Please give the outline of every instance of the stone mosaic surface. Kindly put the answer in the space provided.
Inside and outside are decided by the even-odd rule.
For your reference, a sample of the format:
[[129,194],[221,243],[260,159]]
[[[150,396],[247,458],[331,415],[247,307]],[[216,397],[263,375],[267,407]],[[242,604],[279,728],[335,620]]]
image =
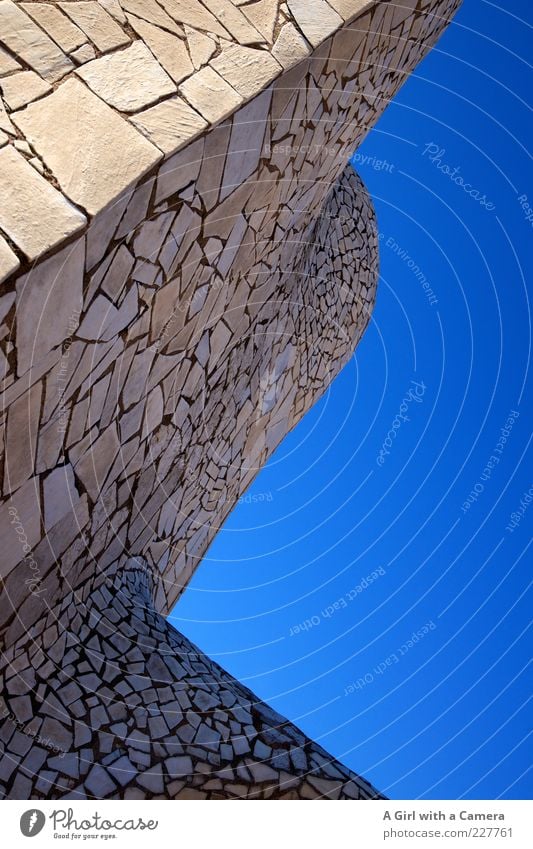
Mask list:
[[436,40],[458,5],[458,0],[403,0],[399,3],[352,0],[255,0],[111,0],[50,3],[0,1],[0,369],[3,380],[0,410],[2,585],[0,612],[4,698],[0,710],[0,788],[9,798],[93,796],[115,798],[369,798],[377,791],[336,762],[199,652],[164,620],[224,519],[269,456],[350,357],[371,315],[378,269],[375,217],[366,189],[345,163],[408,74]]

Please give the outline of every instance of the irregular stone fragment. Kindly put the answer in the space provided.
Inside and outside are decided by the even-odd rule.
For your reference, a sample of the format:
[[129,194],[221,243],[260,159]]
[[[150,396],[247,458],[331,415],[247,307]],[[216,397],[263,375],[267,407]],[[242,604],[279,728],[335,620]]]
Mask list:
[[45,531],[49,530],[68,514],[74,511],[79,498],[75,485],[72,466],[69,464],[55,468],[44,480],[43,493]]
[[33,71],[21,71],[23,72],[13,74],[3,79],[0,83],[0,88],[2,91],[2,95],[8,107],[12,110],[18,109],[24,106],[28,103],[42,96],[51,90],[51,86]]
[[228,31],[219,23],[218,14],[213,15],[197,0],[160,0],[161,5],[176,22],[180,23],[187,24],[198,29],[225,37],[228,37]]
[[240,94],[245,98],[249,98],[261,91],[275,79],[281,71],[281,67],[274,57],[267,51],[249,48],[234,44],[229,44],[211,62],[211,66]]
[[5,50],[0,46],[0,77],[13,72],[21,69],[21,65]]
[[34,473],[37,438],[40,417],[41,391],[41,385],[36,383],[10,407],[8,416],[5,455],[4,488],[6,492],[14,492]]
[[127,16],[131,23],[130,19],[133,14],[137,20],[142,19],[150,24],[168,31],[177,35],[181,35],[183,33],[173,20],[155,0],[121,0],[121,4],[124,10],[132,14]]
[[371,8],[374,4],[375,0],[328,0],[330,6],[332,6],[342,17],[346,21],[350,21],[357,15]]
[[67,2],[59,4],[62,9],[89,38],[100,52],[105,52],[126,45],[131,39],[96,0],[76,0],[76,2]]
[[179,97],[172,97],[130,118],[136,127],[140,130],[167,155],[176,151],[185,144],[193,140],[204,129],[208,126],[206,121],[201,116]]
[[65,75],[73,67],[72,63],[52,40],[14,3],[9,0],[0,0],[0,34],[3,42],[11,52],[22,59],[45,79],[50,82],[56,81]]
[[225,28],[239,43],[244,45],[251,44],[260,43],[264,41],[262,36],[239,9],[229,0],[204,0],[204,4],[216,17]]
[[341,26],[343,21],[339,14],[324,0],[287,0],[288,7],[305,36],[315,48],[321,43]]
[[308,44],[292,23],[288,22],[282,27],[272,49],[272,54],[285,69],[289,69],[299,61],[307,57],[310,52],[310,48]]
[[74,465],[75,474],[81,481],[92,501],[96,502],[99,494],[102,490],[111,468],[120,448],[116,426],[113,422],[93,444],[84,451]]
[[16,130],[4,107],[2,102],[0,100],[0,129],[7,133],[11,135],[16,135]]
[[187,25],[184,27],[190,55],[195,68],[198,69],[207,63],[216,50],[217,46],[214,40],[207,35]]
[[239,105],[242,100],[241,96],[221,77],[210,67],[206,66],[185,81],[180,87],[180,91],[194,108],[208,120],[212,123],[216,123],[228,115]]
[[[53,173],[66,195],[93,215],[102,210],[133,182],[137,180],[161,158],[161,153],[130,125],[78,80],[70,78],[51,95],[29,106],[23,111],[14,116],[14,120]],[[72,109],[72,103],[76,103],[76,110]]]
[[94,60],[80,67],[76,72],[98,96],[111,106],[125,112],[135,112],[174,92],[177,88],[158,63],[146,45],[141,41],[136,41],[128,48]]
[[101,6],[117,21],[122,24],[126,24],[127,22],[126,16],[121,7],[119,0],[98,0]]
[[5,239],[0,234],[0,283],[4,280],[20,266],[20,261],[11,249]]
[[18,5],[35,20],[41,27],[56,43],[65,52],[70,53],[87,41],[87,36],[65,15],[55,6],[48,3],[25,2]]
[[80,239],[76,244],[66,247],[61,251],[44,260],[17,280],[17,297],[16,304],[17,326],[17,369],[19,375],[24,374],[31,366],[36,364],[55,347],[72,335],[78,325],[82,302],[83,271],[84,263],[84,240]]
[[76,209],[13,148],[8,146],[0,149],[0,227],[26,255],[32,261],[80,229],[87,223],[84,215]]
[[71,58],[79,65],[83,64],[96,58],[96,54],[95,50],[92,45],[87,43],[78,49],[71,53]]
[[162,29],[133,16],[129,14],[128,19],[131,25],[148,46],[160,64],[175,82],[179,83],[194,71],[194,67],[189,57],[188,51],[184,41]]
[[279,0],[259,0],[243,7],[242,11],[255,27],[263,36],[267,42],[272,43],[275,25],[278,15]]

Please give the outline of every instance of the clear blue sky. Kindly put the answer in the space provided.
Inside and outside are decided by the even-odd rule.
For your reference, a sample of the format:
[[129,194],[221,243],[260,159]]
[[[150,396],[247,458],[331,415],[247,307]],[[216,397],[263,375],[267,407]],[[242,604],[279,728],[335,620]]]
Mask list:
[[[392,798],[531,798],[531,707],[527,702],[531,689],[529,618],[533,505],[523,498],[533,485],[531,457],[530,306],[526,290],[533,224],[520,197],[528,194],[533,219],[532,169],[527,147],[533,132],[527,101],[533,86],[529,66],[532,14],[530,0],[464,0],[463,7],[435,50],[417,69],[358,152],[358,168],[374,198],[381,232],[381,280],[373,321],[353,360],[310,413],[280,447],[223,528],[171,617],[173,624],[254,691]],[[313,625],[295,634],[295,627],[308,619]],[[499,440],[513,410],[516,416]],[[375,572],[366,589],[360,582]]]

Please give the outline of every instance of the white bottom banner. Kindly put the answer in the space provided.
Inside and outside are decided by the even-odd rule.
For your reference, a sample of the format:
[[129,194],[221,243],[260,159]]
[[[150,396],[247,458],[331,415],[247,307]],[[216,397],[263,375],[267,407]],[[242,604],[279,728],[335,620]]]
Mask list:
[[285,849],[296,843],[306,849],[321,849],[334,845],[340,848],[406,847],[497,847],[532,848],[531,803],[526,801],[470,802],[442,801],[424,802],[402,801],[376,801],[320,804],[316,802],[290,801],[274,803],[251,801],[232,807],[223,801],[210,803],[209,810],[194,801],[171,802],[165,801],[37,801],[36,802],[4,801],[2,821],[2,844],[7,848],[25,846],[35,837],[34,848],[60,845],[66,841],[82,844],[134,847],[173,847],[197,845],[202,849],[210,845],[219,849],[238,849],[251,846],[255,849],[272,849],[273,845]]

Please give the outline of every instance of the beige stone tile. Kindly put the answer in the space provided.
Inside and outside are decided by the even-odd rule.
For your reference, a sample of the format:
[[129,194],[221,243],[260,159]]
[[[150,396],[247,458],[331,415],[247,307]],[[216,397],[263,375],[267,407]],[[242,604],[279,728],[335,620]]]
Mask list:
[[5,239],[0,234],[0,282],[4,281],[7,278],[21,265],[15,253],[11,249]]
[[83,2],[68,2],[58,4],[62,9],[89,38],[100,51],[105,52],[130,43],[130,38],[119,25],[96,0],[87,0]]
[[77,65],[83,64],[96,58],[96,52],[93,46],[87,43],[78,49],[71,53],[71,57]]
[[239,43],[244,45],[260,43],[264,41],[263,37],[240,10],[229,0],[203,0],[204,5],[210,10],[217,19],[225,28]]
[[50,85],[42,79],[39,75],[32,71],[24,71],[10,75],[3,79],[1,85],[3,98],[7,105],[12,111],[21,108],[30,102],[48,93],[51,89]]
[[289,9],[307,39],[316,47],[343,25],[343,20],[337,12],[324,0],[287,0]]
[[32,261],[86,225],[85,216],[75,208],[11,146],[0,149],[0,227],[26,255]]
[[291,68],[300,61],[308,56],[311,50],[309,45],[292,23],[286,23],[282,28],[274,45],[272,50],[272,54],[283,67],[286,71]]
[[187,25],[184,28],[190,55],[195,69],[199,69],[206,64],[217,49],[217,45],[214,40],[207,35]]
[[118,22],[122,24],[128,23],[127,22],[126,16],[118,0],[98,0],[99,4]]
[[132,15],[158,27],[162,27],[166,30],[177,35],[182,34],[182,31],[176,23],[155,0],[121,0],[121,5],[124,10]]
[[46,3],[25,2],[19,4],[22,9],[35,20],[64,52],[71,53],[87,41],[87,36],[65,15],[55,6]]
[[160,0],[160,4],[176,22],[186,24],[198,29],[225,37],[227,37],[228,33],[221,24],[218,19],[218,14],[212,15],[199,0]]
[[195,108],[211,123],[216,123],[233,112],[242,102],[242,98],[212,67],[206,66],[189,78],[180,86],[179,90],[191,104]]
[[0,77],[13,72],[21,69],[21,65],[5,50],[0,46]]
[[242,11],[270,45],[273,41],[274,29],[278,16],[279,0],[257,0],[259,1],[243,7]]
[[[10,499],[0,506],[0,537],[2,541],[2,556],[0,560],[0,575],[4,579],[29,553],[25,545],[29,546],[31,551],[39,541],[41,532],[40,514],[39,481],[36,477],[26,482]],[[28,566],[22,565],[20,579],[22,583],[33,578],[34,573]]]
[[24,374],[31,366],[35,365],[57,346],[71,335],[79,320],[79,313],[82,307],[82,296],[84,257],[84,239],[80,239],[74,245],[70,245],[37,265],[29,272],[18,279],[16,308],[17,320],[16,336],[17,352],[17,370],[19,375]]
[[96,94],[112,107],[125,112],[133,112],[143,109],[163,97],[176,92],[176,86],[162,68],[146,45],[141,41],[136,41],[127,48],[96,59],[78,68],[76,72]]
[[16,135],[16,130],[0,99],[0,129],[5,132],[11,135]]
[[328,0],[330,6],[331,6],[342,16],[345,21],[350,21],[357,15],[369,9],[375,4],[376,0]]
[[[104,209],[110,202],[146,172],[161,158],[162,154],[128,123],[77,79],[69,79],[51,95],[30,105],[14,116],[14,120],[56,178],[65,194],[93,215]],[[71,108],[76,102],[76,109]]]
[[195,71],[192,63],[184,40],[173,35],[153,25],[129,14],[128,19],[130,24],[147,45],[163,68],[177,84]]
[[130,118],[136,127],[140,130],[167,155],[172,154],[199,135],[208,125],[204,118],[195,111],[179,97],[172,97]]
[[245,98],[249,98],[260,92],[281,73],[282,67],[267,50],[258,50],[234,44],[227,44],[219,55],[211,60],[211,67],[215,70],[240,94]]
[[73,66],[71,62],[54,42],[14,3],[9,0],[0,0],[0,30],[2,41],[13,54],[19,57],[48,81],[53,82],[64,76]]

